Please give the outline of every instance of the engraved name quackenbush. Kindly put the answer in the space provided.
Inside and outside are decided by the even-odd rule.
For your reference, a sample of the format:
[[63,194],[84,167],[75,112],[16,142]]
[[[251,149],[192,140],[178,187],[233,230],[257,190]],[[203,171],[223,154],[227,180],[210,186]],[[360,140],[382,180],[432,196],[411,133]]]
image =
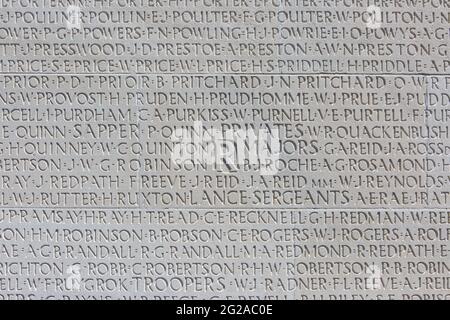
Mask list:
[[369,299],[450,299],[450,1],[441,0],[0,0],[0,300],[7,299]]

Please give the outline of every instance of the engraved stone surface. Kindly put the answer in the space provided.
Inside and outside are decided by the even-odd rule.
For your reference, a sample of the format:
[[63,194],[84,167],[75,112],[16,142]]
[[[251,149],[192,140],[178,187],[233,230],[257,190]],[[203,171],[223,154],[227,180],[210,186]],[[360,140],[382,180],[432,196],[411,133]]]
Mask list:
[[130,299],[161,300],[198,299],[449,299],[450,273],[450,107],[450,3],[443,0],[63,0],[0,0],[0,299]]

